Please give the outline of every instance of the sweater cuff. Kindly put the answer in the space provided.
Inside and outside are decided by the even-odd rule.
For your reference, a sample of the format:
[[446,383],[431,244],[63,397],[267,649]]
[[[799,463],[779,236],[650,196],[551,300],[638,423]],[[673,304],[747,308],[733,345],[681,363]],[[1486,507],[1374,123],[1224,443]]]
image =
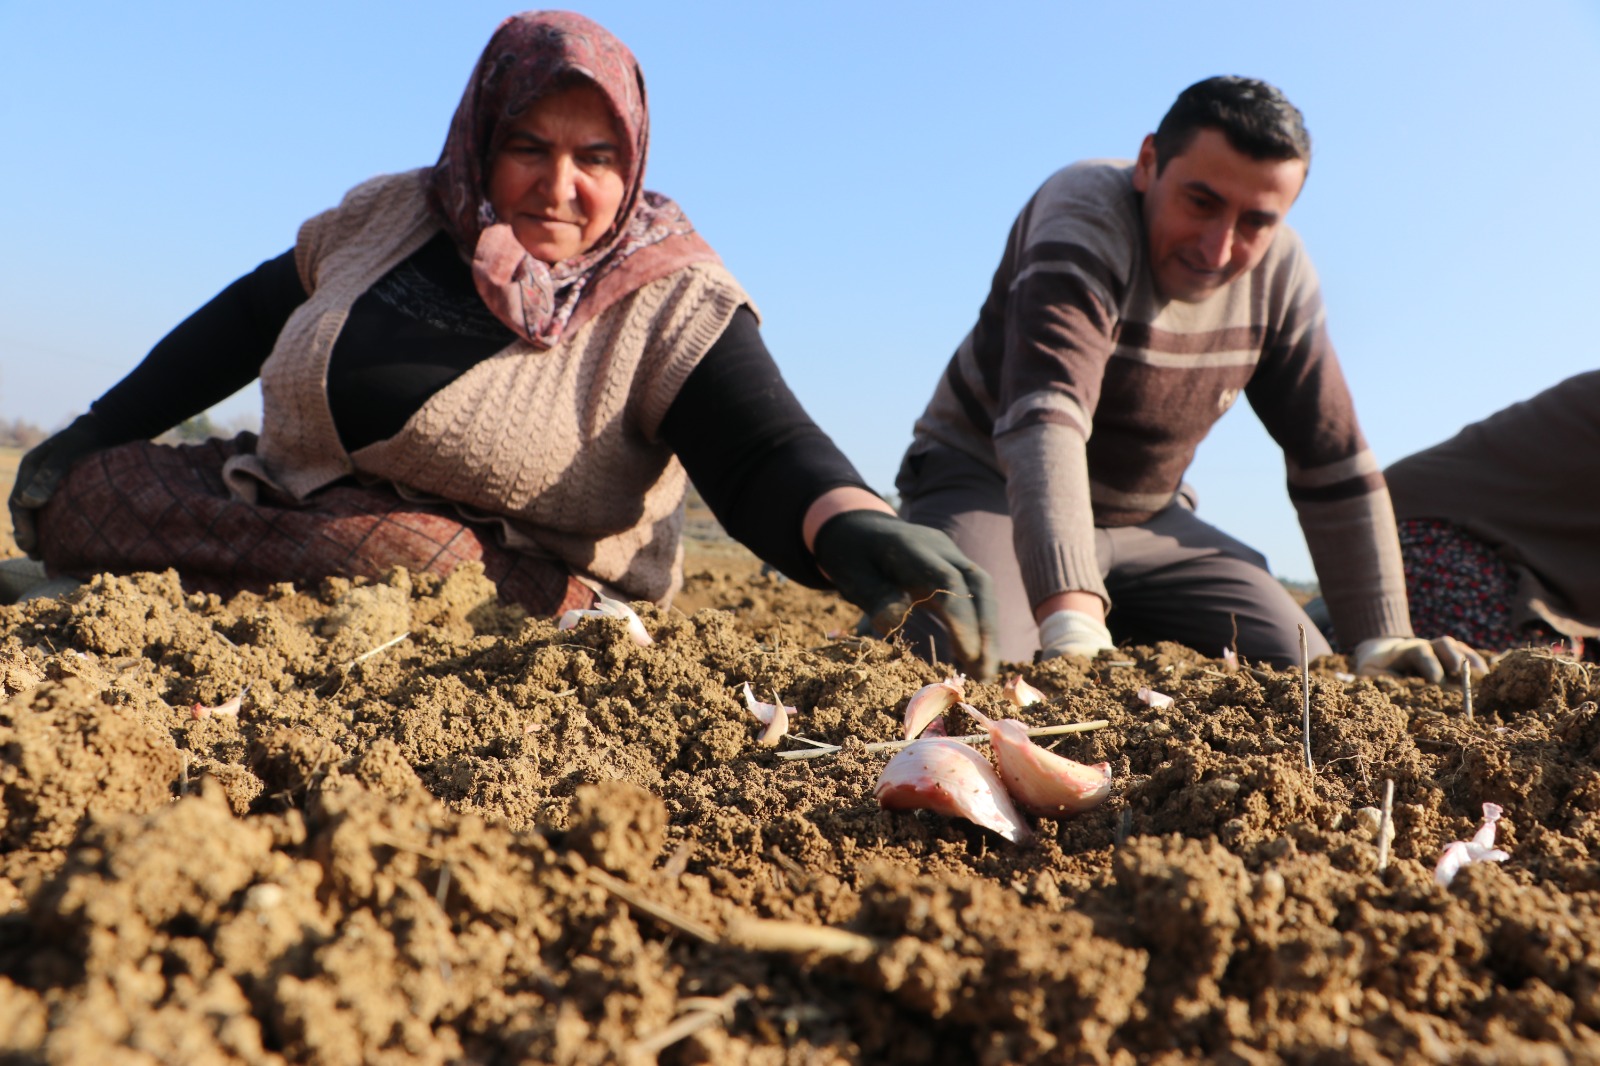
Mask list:
[[1094,514],[1090,496],[1085,437],[1074,427],[1041,422],[995,437],[996,454],[1006,479],[1006,492],[1014,530],[1014,547],[1031,607],[1058,592],[1077,590],[1095,593],[1110,605],[1096,552]]
[[1030,607],[1035,607],[1050,595],[1069,590],[1077,590],[1094,593],[1109,605],[1109,599],[1100,570],[1096,551],[1092,540],[1088,545],[1057,543],[1041,544],[1025,552],[1019,545],[1017,553],[1024,586],[1028,594]]

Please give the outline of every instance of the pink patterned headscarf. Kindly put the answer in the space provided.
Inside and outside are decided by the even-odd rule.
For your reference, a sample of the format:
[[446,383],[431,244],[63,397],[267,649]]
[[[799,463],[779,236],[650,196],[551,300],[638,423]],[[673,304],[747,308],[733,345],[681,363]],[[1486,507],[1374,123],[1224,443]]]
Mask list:
[[[470,257],[477,289],[491,311],[512,330],[538,348],[552,347],[564,333],[643,285],[694,262],[718,259],[673,200],[641,188],[648,145],[648,112],[642,74],[630,49],[598,24],[572,12],[528,12],[505,19],[486,46],[451,123],[447,139],[429,180],[430,201],[454,241]],[[528,254],[505,221],[498,219],[487,198],[488,180],[503,123],[521,115],[531,103],[575,76],[588,80],[607,98],[616,119],[626,152],[625,194],[612,228],[590,249],[568,260],[547,265]]]

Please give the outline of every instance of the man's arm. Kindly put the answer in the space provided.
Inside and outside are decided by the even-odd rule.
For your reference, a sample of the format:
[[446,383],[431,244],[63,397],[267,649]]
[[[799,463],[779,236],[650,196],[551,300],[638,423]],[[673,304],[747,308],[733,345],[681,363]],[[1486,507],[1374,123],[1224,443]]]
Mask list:
[[[1124,298],[1138,238],[1136,220],[1114,202],[1101,205],[1058,179],[1047,183],[1019,220],[1003,270],[1010,266],[1000,338],[989,338],[1003,350],[992,439],[1006,483],[1016,554],[1046,655],[1068,652],[1091,655],[1112,643],[1104,622],[1109,603],[1096,552],[1086,448],[1106,366],[1112,351],[1117,305]],[[974,339],[983,343],[981,326]]]
[[1259,366],[1246,391],[1254,410],[1285,453],[1288,486],[1341,644],[1356,649],[1357,666],[1376,673],[1403,669],[1436,679],[1443,673],[1425,642],[1412,639],[1397,528],[1382,473],[1358,426],[1354,404],[1328,336],[1320,295],[1308,260],[1302,256],[1290,283],[1277,292],[1282,307]]

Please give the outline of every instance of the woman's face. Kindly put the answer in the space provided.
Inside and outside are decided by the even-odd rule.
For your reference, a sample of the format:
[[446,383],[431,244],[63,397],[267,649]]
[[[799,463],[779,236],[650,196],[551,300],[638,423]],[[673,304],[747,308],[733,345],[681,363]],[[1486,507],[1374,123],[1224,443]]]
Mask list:
[[612,227],[626,192],[626,151],[605,96],[593,85],[579,84],[542,96],[503,127],[490,169],[488,197],[497,217],[511,226],[516,237],[531,256],[550,265],[574,257],[594,246]]

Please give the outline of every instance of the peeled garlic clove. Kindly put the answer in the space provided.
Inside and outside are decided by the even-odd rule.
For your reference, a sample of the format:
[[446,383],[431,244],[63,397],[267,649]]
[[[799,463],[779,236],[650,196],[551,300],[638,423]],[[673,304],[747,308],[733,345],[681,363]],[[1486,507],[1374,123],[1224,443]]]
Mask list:
[[1010,702],[1019,707],[1025,707],[1046,700],[1044,694],[1024,680],[1022,676],[1018,674],[1011,677],[1004,683],[1003,694]]
[[1041,747],[1028,735],[1026,727],[1016,720],[990,718],[963,702],[961,706],[987,730],[998,763],[1000,777],[1011,796],[1025,809],[1038,814],[1053,815],[1085,811],[1097,805],[1109,796],[1112,778],[1109,764],[1104,762],[1090,766],[1068,759]]
[[893,810],[926,808],[947,816],[962,817],[996,832],[1013,843],[1024,843],[1033,837],[987,758],[962,742],[936,737],[918,740],[898,752],[883,769],[874,792],[882,808]]
[[[920,735],[955,704],[964,698],[965,675],[955,674],[942,681],[925,686],[912,695],[906,707],[904,715],[904,739],[911,739]],[[943,735],[942,728],[933,735]]]

